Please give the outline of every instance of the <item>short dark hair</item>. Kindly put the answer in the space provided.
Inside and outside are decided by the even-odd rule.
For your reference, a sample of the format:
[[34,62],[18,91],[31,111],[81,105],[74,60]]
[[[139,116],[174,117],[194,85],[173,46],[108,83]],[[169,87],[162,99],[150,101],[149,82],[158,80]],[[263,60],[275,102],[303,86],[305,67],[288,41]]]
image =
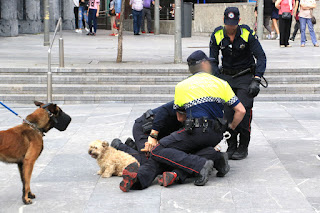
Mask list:
[[189,71],[193,74],[197,73],[197,72],[201,71],[203,63],[202,61],[201,63],[194,65],[189,65]]

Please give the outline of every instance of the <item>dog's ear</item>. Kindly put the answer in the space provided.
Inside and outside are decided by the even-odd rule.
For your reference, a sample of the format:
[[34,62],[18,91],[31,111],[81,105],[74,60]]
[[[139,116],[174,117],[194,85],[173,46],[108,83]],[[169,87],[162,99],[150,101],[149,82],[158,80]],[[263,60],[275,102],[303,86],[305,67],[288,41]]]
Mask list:
[[34,104],[39,107],[42,107],[40,106],[44,104],[43,103],[38,101],[34,101]]
[[47,107],[48,109],[51,113],[57,114],[57,105],[55,104],[51,104]]
[[102,144],[103,147],[105,148],[109,146],[109,143],[105,141],[103,141]]

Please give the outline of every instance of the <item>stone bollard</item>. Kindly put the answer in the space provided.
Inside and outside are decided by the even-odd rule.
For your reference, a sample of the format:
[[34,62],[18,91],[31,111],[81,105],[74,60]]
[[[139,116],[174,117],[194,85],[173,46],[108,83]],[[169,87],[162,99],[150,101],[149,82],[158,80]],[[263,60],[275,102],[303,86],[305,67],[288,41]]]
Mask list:
[[18,10],[19,30],[19,34],[24,33],[30,34],[41,33],[42,24],[41,20],[40,9],[40,0],[18,0]]

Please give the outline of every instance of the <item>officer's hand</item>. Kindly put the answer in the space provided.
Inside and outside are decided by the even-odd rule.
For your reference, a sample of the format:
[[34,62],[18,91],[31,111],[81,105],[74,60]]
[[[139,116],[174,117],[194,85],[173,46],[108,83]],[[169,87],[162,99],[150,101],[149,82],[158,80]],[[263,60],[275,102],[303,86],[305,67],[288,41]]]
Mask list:
[[140,150],[143,152],[150,152],[158,143],[159,142],[155,139],[149,136],[148,139],[149,140],[145,143],[145,147],[142,149]]
[[254,97],[256,97],[260,91],[260,85],[261,79],[257,78],[253,78],[253,79],[250,85],[249,86],[248,90],[249,94],[253,96]]

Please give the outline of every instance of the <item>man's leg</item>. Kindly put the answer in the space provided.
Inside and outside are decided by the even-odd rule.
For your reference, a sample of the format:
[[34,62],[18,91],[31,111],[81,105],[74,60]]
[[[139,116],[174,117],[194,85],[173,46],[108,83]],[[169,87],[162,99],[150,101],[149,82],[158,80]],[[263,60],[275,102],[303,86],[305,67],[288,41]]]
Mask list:
[[232,154],[232,159],[235,160],[240,160],[246,158],[248,154],[248,148],[251,136],[251,125],[252,117],[253,97],[249,95],[246,89],[238,89],[236,94],[239,99],[246,109],[246,113],[243,119],[240,123],[236,129],[236,130],[239,134],[240,138],[239,139],[239,145],[237,149],[233,155]]
[[[228,139],[227,140],[228,147],[226,152],[227,152],[229,160],[230,158],[231,160],[232,156],[237,149],[238,147],[238,132],[230,129],[228,130],[231,135],[232,136]],[[231,123],[233,119],[234,114],[234,110],[231,108],[227,106],[224,106],[224,118],[227,119],[228,123]],[[236,94],[236,89],[233,89],[235,92]]]
[[89,11],[88,20],[90,33],[92,33],[92,25],[93,17],[93,13],[92,9],[89,9]]
[[133,26],[134,34],[137,34],[137,11],[133,10],[132,9],[133,21]]
[[148,31],[149,33],[152,32],[152,22],[151,13],[151,9],[146,9],[146,13],[147,23]]
[[141,27],[142,12],[143,11],[138,11],[138,13],[137,20],[138,18],[137,25],[137,32],[139,35]]
[[300,26],[301,38],[301,45],[304,45],[306,40],[306,33],[305,35],[306,27],[306,19],[301,17],[299,18],[300,22]]
[[142,11],[141,26],[141,31],[144,32],[145,32],[145,21],[146,11],[145,7]]
[[307,19],[307,23],[311,38],[313,45],[316,45],[317,43],[317,41],[316,34],[315,34],[313,26],[312,21],[311,19]]

